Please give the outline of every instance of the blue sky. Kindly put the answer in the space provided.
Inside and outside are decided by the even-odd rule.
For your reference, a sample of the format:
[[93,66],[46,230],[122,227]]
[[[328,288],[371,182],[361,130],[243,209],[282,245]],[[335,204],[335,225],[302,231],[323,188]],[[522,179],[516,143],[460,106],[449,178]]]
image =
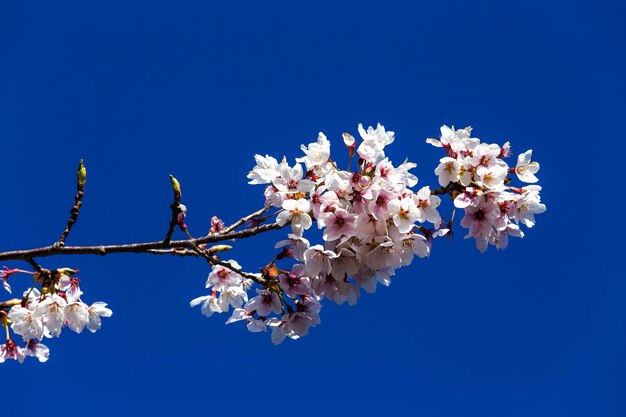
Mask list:
[[[169,223],[170,172],[181,180],[191,233],[205,234],[213,214],[230,221],[263,205],[262,188],[246,185],[255,152],[300,157],[299,145],[313,141],[321,129],[338,147],[342,131],[356,134],[357,123],[382,124],[397,133],[388,155],[399,164],[406,157],[419,164],[415,171],[422,184],[437,184],[432,171],[441,155],[423,140],[437,135],[440,125],[474,126],[476,137],[500,143],[510,139],[516,152],[533,149],[548,210],[523,240],[514,239],[506,251],[481,253],[459,232],[454,240],[437,242],[431,257],[398,271],[391,286],[363,296],[356,307],[324,305],[321,324],[304,339],[273,346],[268,335],[249,334],[242,325],[223,325],[225,317],[204,318],[187,303],[203,293],[208,267],[198,260],[142,255],[48,258],[40,262],[47,267],[78,267],[86,301],[107,301],[114,313],[97,334],[69,334],[48,342],[52,352],[49,362],[4,363],[0,369],[4,383],[1,413],[11,415],[34,405],[53,417],[73,408],[88,415],[220,415],[296,413],[305,417],[323,413],[440,416],[622,416],[626,414],[626,291],[621,196],[626,55],[625,6],[617,1],[551,2],[295,3],[99,2],[85,0],[62,2],[5,2],[0,5],[0,173],[3,182],[0,251],[48,245],[60,235],[72,203],[76,162],[84,158],[89,172],[85,205],[67,244],[98,244],[161,239]],[[265,264],[273,255],[272,245],[285,234],[277,232],[236,244],[232,254],[248,271]]]

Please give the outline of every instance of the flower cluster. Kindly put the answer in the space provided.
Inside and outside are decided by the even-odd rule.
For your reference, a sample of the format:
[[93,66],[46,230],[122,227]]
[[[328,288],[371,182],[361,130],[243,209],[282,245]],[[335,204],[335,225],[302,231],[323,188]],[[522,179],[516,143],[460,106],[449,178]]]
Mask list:
[[79,334],[86,328],[93,333],[101,328],[101,317],[110,317],[112,313],[106,303],[98,302],[88,305],[81,300],[83,293],[79,285],[79,278],[69,276],[76,271],[64,268],[53,271],[48,271],[44,274],[40,273],[35,275],[35,279],[40,281],[43,288],[41,292],[35,287],[25,292],[22,301],[13,306],[4,317],[3,323],[6,327],[11,322],[11,328],[14,333],[21,336],[27,345],[21,348],[9,337],[4,345],[0,346],[0,363],[8,359],[16,359],[21,363],[26,356],[35,356],[42,362],[47,361],[49,354],[49,348],[40,342],[44,338],[60,337],[62,329],[66,327]]
[[[209,295],[196,298],[190,302],[191,308],[201,304],[201,311],[204,316],[210,317],[215,313],[227,312],[229,307],[238,308],[248,301],[247,289],[251,288],[253,281],[250,279],[244,279],[241,275],[226,267],[221,265],[214,265],[210,274],[206,282],[206,288],[211,289],[211,294]],[[231,260],[226,263],[232,268],[241,269],[240,265],[235,260]]]
[[[441,201],[426,185],[415,192],[411,189],[419,180],[409,172],[416,165],[408,161],[396,166],[385,156],[385,147],[394,141],[395,135],[379,124],[376,128],[359,126],[360,144],[352,135],[344,134],[343,139],[349,155],[348,170],[341,170],[331,157],[329,140],[320,132],[317,141],[301,148],[304,154],[291,165],[284,159],[280,162],[271,156],[255,155],[256,165],[249,174],[250,184],[265,184],[265,207],[278,209],[276,222],[281,226],[289,225],[291,232],[286,240],[279,242],[276,247],[289,247],[288,255],[298,261],[288,269],[278,269],[272,261],[270,266],[274,273],[265,275],[269,279],[256,296],[235,310],[227,322],[246,320],[250,331],[264,331],[271,327],[273,343],[279,343],[287,337],[294,339],[306,335],[309,328],[319,324],[320,302],[324,297],[339,304],[346,302],[352,305],[356,303],[361,291],[374,292],[378,284],[388,285],[397,268],[410,264],[415,256],[424,257],[430,255],[430,239],[447,233],[438,210]],[[315,223],[321,231],[322,243],[312,245],[304,235]],[[356,155],[356,166],[353,171],[351,162]],[[419,225],[426,222],[432,225],[428,228]],[[191,304],[197,304],[202,299],[195,299]]]
[[470,230],[465,238],[474,238],[479,251],[484,252],[489,244],[503,250],[508,244],[508,236],[523,237],[523,233],[519,228],[520,223],[530,228],[535,224],[534,215],[542,213],[547,209],[540,201],[540,185],[528,185],[521,187],[509,186],[511,179],[507,176],[514,173],[519,180],[525,183],[537,183],[538,162],[531,162],[532,150],[519,154],[515,168],[510,168],[504,160],[511,156],[510,145],[507,141],[504,145],[483,143],[477,138],[471,138],[471,127],[456,130],[443,125],[440,139],[427,139],[428,143],[444,149],[447,155],[441,159],[436,171],[440,185],[450,190],[456,208],[463,209],[465,214],[461,221],[461,226]]

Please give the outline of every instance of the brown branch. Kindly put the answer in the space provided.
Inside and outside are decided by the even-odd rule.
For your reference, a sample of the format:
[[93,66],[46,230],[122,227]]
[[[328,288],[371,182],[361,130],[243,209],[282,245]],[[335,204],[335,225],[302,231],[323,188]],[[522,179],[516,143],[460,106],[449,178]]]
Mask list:
[[452,191],[463,192],[466,188],[460,184],[456,182],[453,183],[450,183],[446,186],[431,190],[431,195],[441,195],[451,193]]
[[43,268],[31,258],[25,258],[24,261],[28,263],[34,268],[36,272],[41,272]]
[[[194,240],[188,230],[185,230],[191,244],[191,250],[195,252],[200,256],[205,258],[210,265],[220,265],[236,273],[245,278],[251,279],[259,284],[263,285],[267,282],[264,279],[253,274],[248,273],[236,268],[231,264],[227,262],[221,261],[218,257],[213,255],[217,250],[217,246],[212,248],[206,249],[200,246],[194,242]],[[226,247],[230,248],[229,246]]]
[[199,256],[203,257],[207,260],[210,265],[220,265],[236,273],[245,278],[248,278],[262,285],[264,285],[266,281],[264,279],[253,274],[248,273],[236,268],[229,263],[219,260],[220,259],[212,254],[216,251],[215,248],[211,248],[207,249],[199,246],[192,237],[188,230],[184,230],[189,238],[190,246],[191,250]]
[[257,211],[245,217],[240,218],[240,219],[228,227],[220,231],[219,233],[222,234],[228,233],[253,218],[257,216],[259,216],[269,209],[264,207],[264,208]]
[[192,250],[180,248],[174,248],[170,249],[149,249],[144,252],[157,255],[169,255],[185,257],[187,256],[198,257],[198,254]]
[[23,260],[60,255],[105,255],[115,253],[151,253],[150,250],[158,250],[182,248],[190,249],[195,245],[218,242],[233,239],[241,239],[253,236],[269,231],[279,229],[283,227],[275,223],[271,223],[253,228],[239,231],[235,231],[225,234],[210,234],[201,238],[182,240],[174,240],[167,243],[162,241],[112,245],[84,246],[64,246],[60,247],[53,245],[32,249],[0,252],[0,261],[15,260]]
[[86,171],[82,158],[79,162],[77,173],[77,192],[75,195],[75,202],[74,206],[70,209],[70,216],[67,223],[65,229],[55,244],[55,246],[64,247],[65,241],[78,217],[80,210],[82,206],[82,200],[84,196],[84,190],[86,179]]

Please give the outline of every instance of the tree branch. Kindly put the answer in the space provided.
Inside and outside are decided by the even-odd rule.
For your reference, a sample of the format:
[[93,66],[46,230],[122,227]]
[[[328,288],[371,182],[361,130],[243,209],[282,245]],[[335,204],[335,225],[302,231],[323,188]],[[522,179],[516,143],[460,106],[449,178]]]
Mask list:
[[156,250],[188,248],[191,249],[194,245],[198,245],[234,239],[241,239],[253,236],[269,231],[279,229],[283,227],[275,223],[271,223],[253,228],[224,234],[210,234],[201,238],[181,240],[174,240],[167,243],[163,241],[159,241],[113,245],[83,246],[58,246],[52,245],[44,247],[32,249],[0,252],[0,261],[13,260],[23,260],[60,255],[105,255],[113,253],[155,253],[150,250]]
[[31,258],[24,258],[23,260],[31,265],[37,272],[41,272],[43,268],[36,262]]

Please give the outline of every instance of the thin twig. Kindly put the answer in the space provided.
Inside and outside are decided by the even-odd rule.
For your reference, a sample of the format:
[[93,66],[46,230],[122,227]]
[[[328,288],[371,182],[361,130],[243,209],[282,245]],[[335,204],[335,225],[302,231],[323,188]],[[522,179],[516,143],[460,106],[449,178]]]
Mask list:
[[35,271],[40,272],[42,271],[42,267],[36,262],[31,258],[25,258],[24,261],[30,264],[35,270]]
[[84,196],[84,190],[86,179],[86,171],[82,158],[79,162],[77,173],[77,192],[75,195],[75,202],[74,206],[70,209],[70,216],[67,223],[65,229],[55,244],[55,246],[64,247],[65,241],[71,230],[74,224],[77,220],[79,215],[80,209],[82,206],[82,200]]
[[173,233],[178,222],[179,215],[182,211],[180,204],[181,198],[182,196],[179,182],[171,175],[170,175],[174,196],[174,200],[170,206],[171,212],[171,218],[168,230],[164,239],[162,243],[169,244]]
[[447,194],[453,191],[463,192],[466,189],[461,184],[454,182],[455,183],[450,183],[446,186],[431,190],[431,195],[440,195]]
[[264,285],[266,280],[253,274],[248,273],[236,268],[229,263],[220,260],[215,256],[211,254],[210,250],[203,248],[192,242],[194,241],[189,231],[185,228],[185,232],[189,238],[192,243],[190,247],[192,251],[196,252],[198,255],[204,257],[212,265],[220,265],[228,269],[229,269],[243,277],[251,279],[259,284]]
[[199,256],[195,251],[187,249],[177,248],[170,249],[149,249],[144,252],[157,255],[168,255],[179,256],[183,257],[188,256],[198,257]]
[[230,232],[241,225],[248,221],[254,217],[259,216],[269,209],[269,207],[265,207],[247,216],[241,218],[237,221],[228,227],[224,229],[219,232],[221,234],[225,234]]

